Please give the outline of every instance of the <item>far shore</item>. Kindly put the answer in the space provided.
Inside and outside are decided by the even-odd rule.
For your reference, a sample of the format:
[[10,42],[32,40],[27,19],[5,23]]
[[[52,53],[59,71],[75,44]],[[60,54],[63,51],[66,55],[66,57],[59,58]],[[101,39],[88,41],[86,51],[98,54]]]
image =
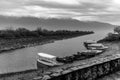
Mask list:
[[85,35],[92,34],[95,32],[91,31],[75,31],[61,30],[51,31],[44,29],[39,28],[35,30],[30,31],[30,30],[23,28],[19,28],[15,30],[10,30],[8,29],[4,30],[0,30],[0,53],[13,50],[24,48],[29,47],[40,45],[42,45],[48,43],[54,42],[55,40],[59,40],[71,38]]
[[74,35],[60,36],[45,37],[41,38],[42,37],[34,38],[22,38],[16,39],[18,38],[14,39],[15,38],[11,39],[2,39],[1,37],[0,42],[0,53],[7,52],[7,51],[11,51],[24,48],[31,47],[35,46],[42,45],[49,43],[52,43],[57,40],[60,40],[72,38],[82,36],[91,34],[93,33],[88,33],[90,34],[78,35],[80,34]]
[[[40,45],[43,45],[48,43],[52,43],[56,40],[52,39],[48,39],[50,40],[44,39],[43,41],[31,43],[25,44],[19,44],[21,43],[16,44],[3,46],[3,48],[0,48],[0,53],[12,51],[19,49],[25,48],[32,47]],[[16,43],[20,40],[22,39],[13,39],[15,40],[10,40],[11,43],[15,42]],[[23,39],[22,41],[24,41]],[[8,41],[4,41],[6,42]],[[39,40],[39,39],[38,38],[38,40]],[[29,43],[29,40],[28,41]],[[6,44],[7,44],[8,43],[6,43]]]

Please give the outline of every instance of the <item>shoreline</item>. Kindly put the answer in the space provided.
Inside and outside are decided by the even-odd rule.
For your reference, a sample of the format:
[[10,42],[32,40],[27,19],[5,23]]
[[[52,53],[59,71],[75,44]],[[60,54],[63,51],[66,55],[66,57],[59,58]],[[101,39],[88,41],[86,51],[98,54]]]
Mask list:
[[[37,46],[46,44],[51,43],[53,43],[55,41],[67,39],[78,37],[79,37],[92,34],[93,33],[89,33],[89,34],[82,35],[78,35],[66,36],[62,37],[64,36],[57,36],[53,37],[55,36],[50,37],[36,38],[29,38],[15,39],[8,39],[8,42],[7,39],[1,39],[0,41],[0,50],[0,54],[4,52],[13,51],[19,49],[27,48]],[[1,42],[5,42],[3,43],[1,43]]]
[[40,45],[49,44],[47,43],[52,43],[56,40],[47,40],[49,41],[41,42],[38,44],[34,44],[24,45],[20,47],[8,48],[7,48],[0,50],[0,53],[12,51],[20,49],[32,47]]

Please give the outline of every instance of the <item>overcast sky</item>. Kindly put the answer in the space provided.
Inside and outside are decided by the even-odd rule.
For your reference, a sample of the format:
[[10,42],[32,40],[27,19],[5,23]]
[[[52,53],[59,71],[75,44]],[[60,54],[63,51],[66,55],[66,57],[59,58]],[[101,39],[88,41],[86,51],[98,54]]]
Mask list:
[[72,18],[80,20],[85,20],[102,21],[109,22],[115,24],[120,24],[120,0],[0,0],[0,15],[15,16],[26,16],[41,17],[48,18],[46,17],[68,18]]

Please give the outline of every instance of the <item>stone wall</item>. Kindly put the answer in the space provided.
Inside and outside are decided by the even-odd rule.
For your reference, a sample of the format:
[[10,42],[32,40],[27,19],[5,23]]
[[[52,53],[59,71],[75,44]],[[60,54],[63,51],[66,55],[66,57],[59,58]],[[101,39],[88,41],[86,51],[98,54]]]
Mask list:
[[67,74],[58,76],[57,77],[53,77],[50,79],[48,80],[97,80],[95,79],[106,75],[117,71],[120,70],[120,59],[114,59],[116,60],[112,60],[104,63],[98,64],[84,68],[76,71],[71,72]]

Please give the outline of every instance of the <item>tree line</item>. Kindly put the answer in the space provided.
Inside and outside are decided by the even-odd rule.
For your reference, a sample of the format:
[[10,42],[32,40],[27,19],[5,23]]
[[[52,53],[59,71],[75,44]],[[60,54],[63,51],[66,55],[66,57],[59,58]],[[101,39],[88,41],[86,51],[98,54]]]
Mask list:
[[38,37],[53,36],[62,36],[71,35],[75,35],[80,34],[78,35],[83,35],[91,33],[93,33],[93,31],[77,31],[79,30],[75,31],[63,30],[58,30],[54,31],[40,28],[35,29],[37,30],[32,30],[32,31],[25,28],[19,28],[14,30],[12,29],[0,30],[0,38],[21,38],[34,37]]

